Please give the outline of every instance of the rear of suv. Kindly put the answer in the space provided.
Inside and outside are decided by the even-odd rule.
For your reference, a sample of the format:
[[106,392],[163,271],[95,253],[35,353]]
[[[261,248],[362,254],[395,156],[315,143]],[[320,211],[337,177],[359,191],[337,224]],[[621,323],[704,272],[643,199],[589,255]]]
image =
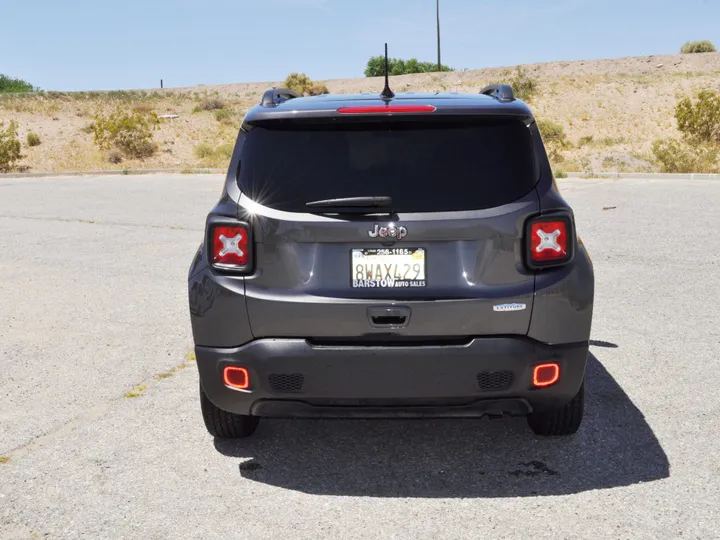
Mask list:
[[593,305],[594,279],[591,261],[576,233],[573,212],[556,188],[542,139],[530,109],[505,85],[494,85],[477,94],[330,95],[302,98],[287,89],[270,89],[243,120],[220,199],[207,217],[205,236],[189,271],[189,302],[200,384],[201,409],[208,432],[219,438],[250,436],[262,417],[467,417],[523,415],[537,435],[568,435],[578,430],[583,416],[585,373]]

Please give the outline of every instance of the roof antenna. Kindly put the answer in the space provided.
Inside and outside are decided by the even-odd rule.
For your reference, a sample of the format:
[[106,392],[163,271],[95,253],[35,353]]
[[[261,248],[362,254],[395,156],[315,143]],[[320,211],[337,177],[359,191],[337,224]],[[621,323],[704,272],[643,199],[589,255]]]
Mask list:
[[388,54],[388,50],[387,43],[385,43],[385,86],[381,94],[381,98],[389,100],[396,96],[389,86],[389,71]]

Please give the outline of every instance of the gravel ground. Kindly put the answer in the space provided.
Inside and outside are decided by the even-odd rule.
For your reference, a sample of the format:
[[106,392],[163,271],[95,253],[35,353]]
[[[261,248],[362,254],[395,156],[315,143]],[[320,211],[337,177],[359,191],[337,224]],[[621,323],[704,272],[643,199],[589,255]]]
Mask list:
[[[549,440],[533,436],[522,420],[264,421],[253,440],[219,443],[206,434],[199,413],[196,369],[186,357],[192,346],[186,302],[186,270],[202,235],[204,215],[220,193],[221,176],[155,176],[0,180],[0,352],[4,374],[0,380],[0,478],[0,538],[205,538],[609,538],[720,538],[719,398],[715,377],[719,352],[720,240],[715,231],[720,219],[720,183],[707,181],[573,179],[560,182],[562,191],[575,208],[579,230],[592,256],[596,274],[596,304],[585,423],[576,437]],[[137,398],[124,396],[144,384]]]

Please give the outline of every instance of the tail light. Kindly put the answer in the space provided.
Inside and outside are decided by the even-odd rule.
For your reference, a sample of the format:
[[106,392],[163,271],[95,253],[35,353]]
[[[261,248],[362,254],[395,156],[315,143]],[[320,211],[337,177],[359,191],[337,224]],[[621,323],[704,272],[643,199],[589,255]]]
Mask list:
[[248,273],[252,267],[253,248],[251,240],[251,232],[248,224],[237,222],[211,222],[208,226],[208,235],[207,240],[209,262],[212,267],[222,270],[226,270],[239,273]]
[[572,221],[568,216],[559,215],[532,218],[526,225],[527,263],[530,268],[537,269],[564,265],[570,262],[574,255],[574,233]]

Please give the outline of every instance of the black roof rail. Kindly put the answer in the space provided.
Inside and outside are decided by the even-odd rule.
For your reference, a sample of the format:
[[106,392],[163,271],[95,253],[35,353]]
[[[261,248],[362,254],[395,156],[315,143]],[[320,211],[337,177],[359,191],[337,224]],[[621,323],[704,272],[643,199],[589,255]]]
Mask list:
[[482,89],[480,93],[497,99],[501,102],[511,102],[515,100],[514,92],[510,85],[502,84],[491,84]]
[[274,88],[264,92],[261,103],[262,106],[269,107],[273,107],[288,100],[301,97],[301,95],[294,91],[287,88]]

